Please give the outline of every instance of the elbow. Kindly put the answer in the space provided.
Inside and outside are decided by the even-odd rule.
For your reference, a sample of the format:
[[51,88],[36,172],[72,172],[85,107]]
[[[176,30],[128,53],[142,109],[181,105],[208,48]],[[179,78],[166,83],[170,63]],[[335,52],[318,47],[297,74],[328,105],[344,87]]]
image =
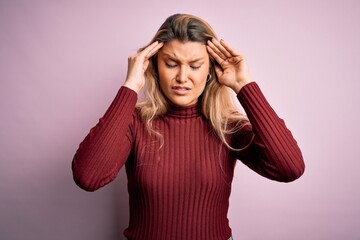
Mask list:
[[278,181],[286,183],[292,182],[300,178],[304,173],[305,169],[305,165],[303,161],[302,160],[300,165],[299,163],[298,165],[291,168],[286,171],[285,172],[284,174],[280,174],[280,179],[279,177]]
[[76,185],[82,189],[89,192],[93,192],[95,191],[100,187],[96,187],[92,182],[88,180],[91,179],[83,173],[80,169],[76,168],[74,162],[72,162],[72,171],[73,179]]
[[73,178],[76,185],[82,189],[88,192],[93,192],[97,190],[99,188],[95,187],[87,181],[80,177],[78,177],[74,174],[73,173]]
[[287,183],[292,182],[298,179],[303,175],[304,171],[304,169],[300,169],[296,171],[293,171],[290,175],[284,176],[280,179],[280,183],[281,182]]

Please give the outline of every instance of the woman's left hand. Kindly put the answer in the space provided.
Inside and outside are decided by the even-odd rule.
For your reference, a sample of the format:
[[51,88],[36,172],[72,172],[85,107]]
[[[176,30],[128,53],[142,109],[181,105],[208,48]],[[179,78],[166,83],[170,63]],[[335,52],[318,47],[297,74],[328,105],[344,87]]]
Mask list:
[[249,83],[253,81],[250,76],[245,58],[240,53],[235,50],[222,40],[219,41],[213,38],[212,41],[208,41],[207,48],[208,51],[214,58],[219,64],[221,66],[216,66],[215,70],[218,77],[218,81],[222,84],[231,88],[237,93],[241,90],[242,87]]

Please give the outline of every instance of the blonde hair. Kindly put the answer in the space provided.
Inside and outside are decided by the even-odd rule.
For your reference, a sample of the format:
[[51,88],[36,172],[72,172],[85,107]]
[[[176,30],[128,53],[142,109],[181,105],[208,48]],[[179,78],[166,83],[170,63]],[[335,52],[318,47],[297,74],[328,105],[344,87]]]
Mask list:
[[[210,54],[209,56],[210,62],[210,68],[209,72],[211,76],[202,94],[199,99],[201,108],[201,112],[205,118],[209,121],[220,139],[228,148],[238,151],[242,149],[237,149],[229,145],[226,137],[227,135],[239,130],[244,126],[249,124],[247,117],[239,113],[233,101],[229,88],[219,83],[217,77],[215,70],[215,66],[217,63]],[[200,18],[189,14],[176,14],[167,18],[161,26],[149,44],[157,41],[165,43],[175,39],[183,42],[192,41],[207,44],[207,41],[217,37],[215,33],[209,24]],[[160,88],[158,81],[157,55],[153,56],[145,73],[146,81],[144,92],[145,99],[137,104],[137,108],[143,121],[145,122],[149,131],[161,137],[161,134],[152,128],[152,121],[156,118],[165,114],[168,108],[168,103]],[[140,51],[147,46],[139,50]]]

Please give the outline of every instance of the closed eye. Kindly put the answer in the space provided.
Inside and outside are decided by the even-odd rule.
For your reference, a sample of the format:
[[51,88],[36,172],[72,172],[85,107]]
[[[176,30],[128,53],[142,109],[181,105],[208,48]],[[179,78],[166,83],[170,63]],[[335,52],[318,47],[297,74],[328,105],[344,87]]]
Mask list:
[[195,70],[199,70],[201,66],[191,66],[190,65],[191,69]]
[[177,67],[177,64],[173,64],[165,63],[165,65],[169,68],[173,68]]

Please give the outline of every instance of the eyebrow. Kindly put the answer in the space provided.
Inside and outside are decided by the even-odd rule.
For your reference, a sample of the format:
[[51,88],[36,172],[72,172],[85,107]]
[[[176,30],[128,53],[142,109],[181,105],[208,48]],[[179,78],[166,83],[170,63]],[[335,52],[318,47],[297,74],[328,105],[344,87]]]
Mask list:
[[[188,62],[190,63],[194,63],[199,61],[204,60],[204,57],[198,57],[200,58],[196,58]],[[173,61],[177,61],[174,57],[167,53],[164,53],[164,56],[169,58],[169,59]]]

